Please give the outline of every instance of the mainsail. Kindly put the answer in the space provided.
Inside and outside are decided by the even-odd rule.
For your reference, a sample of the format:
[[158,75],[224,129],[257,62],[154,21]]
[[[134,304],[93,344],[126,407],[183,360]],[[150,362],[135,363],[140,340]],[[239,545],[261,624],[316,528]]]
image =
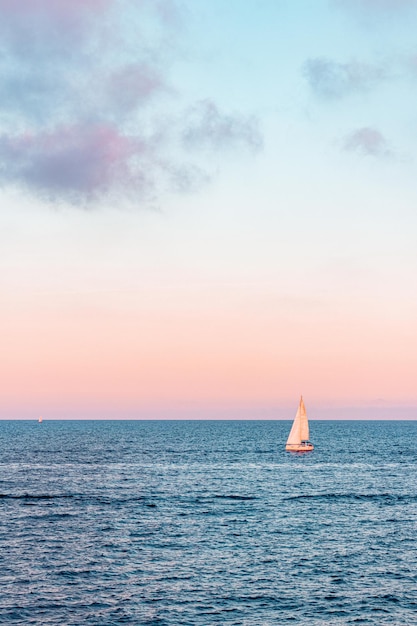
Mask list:
[[309,441],[309,429],[307,415],[305,407],[302,396],[301,397],[299,405],[287,442],[287,445],[297,445],[301,443],[301,441]]

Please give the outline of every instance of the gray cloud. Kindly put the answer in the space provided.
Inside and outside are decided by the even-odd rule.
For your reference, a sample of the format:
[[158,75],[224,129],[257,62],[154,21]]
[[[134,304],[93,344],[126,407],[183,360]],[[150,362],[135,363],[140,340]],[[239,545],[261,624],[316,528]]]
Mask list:
[[207,149],[216,150],[220,147],[240,148],[245,145],[253,149],[261,140],[254,121],[239,115],[221,114],[214,103],[192,107],[191,121],[184,139],[181,111],[171,115],[170,102],[175,90],[169,79],[170,68],[175,58],[176,39],[181,31],[180,14],[176,0],[32,0],[0,0],[0,181],[4,186],[13,185],[48,199],[84,204],[115,195],[140,201],[169,189],[181,192],[194,189],[209,179],[197,163],[189,163],[189,150],[184,151],[184,140],[190,146],[194,140],[203,143]]
[[107,101],[109,106],[119,114],[123,113],[127,114],[131,111],[144,104],[159,92],[167,90],[166,80],[160,69],[148,64],[145,62],[128,65],[118,68],[107,76],[104,82],[105,90],[108,93],[103,93],[103,99]]
[[357,152],[361,154],[376,157],[385,157],[391,154],[386,140],[382,133],[374,128],[368,127],[364,127],[354,131],[345,138],[343,145],[343,150]]
[[146,173],[145,165],[149,163],[152,153],[152,144],[141,139],[120,134],[117,128],[110,125],[78,125],[66,127],[60,127],[51,132],[39,132],[35,134],[26,134],[11,138],[6,135],[0,136],[0,180],[24,187],[52,200],[64,200],[75,203],[85,200],[94,200],[99,196],[111,192],[120,191],[121,187],[143,194],[151,184],[151,177]]
[[100,28],[113,0],[73,0],[69,2],[65,0],[34,0],[29,3],[24,0],[0,0],[0,27],[1,41],[0,48],[4,56],[8,56],[14,61],[29,61],[34,64],[38,62],[52,64],[63,59],[68,63],[76,61],[85,56],[87,46],[91,50],[97,47]]
[[383,68],[355,61],[351,61],[347,63],[339,63],[323,57],[310,59],[304,64],[303,73],[314,93],[319,96],[327,98],[340,98],[355,92],[361,92],[366,91],[386,78],[386,73]]
[[222,113],[214,102],[208,99],[199,102],[189,110],[187,117],[188,123],[183,132],[183,141],[187,147],[198,148],[207,148],[219,150],[229,147],[242,147],[254,151],[259,150],[262,146],[262,138],[256,118],[249,118],[236,114],[231,115]]

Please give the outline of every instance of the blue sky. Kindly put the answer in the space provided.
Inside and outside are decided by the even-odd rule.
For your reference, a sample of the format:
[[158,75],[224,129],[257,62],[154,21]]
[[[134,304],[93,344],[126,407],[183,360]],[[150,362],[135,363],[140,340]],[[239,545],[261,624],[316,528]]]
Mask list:
[[220,1],[38,0],[28,9],[23,0],[0,0],[2,82],[0,86],[0,274],[5,353],[0,370],[5,385],[0,395],[1,417],[24,417],[40,412],[61,417],[217,417],[286,417],[301,391],[317,416],[416,417],[417,398],[413,376],[416,365],[415,325],[416,211],[415,161],[416,157],[417,5],[416,0]]

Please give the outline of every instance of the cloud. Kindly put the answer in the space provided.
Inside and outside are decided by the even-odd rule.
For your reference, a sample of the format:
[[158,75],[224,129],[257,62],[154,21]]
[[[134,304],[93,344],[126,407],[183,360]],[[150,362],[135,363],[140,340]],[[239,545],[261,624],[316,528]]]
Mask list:
[[[94,25],[103,15],[107,11],[114,0],[61,0],[32,0],[28,2],[24,0],[0,0],[0,11],[1,17],[0,28],[2,48],[19,58],[38,58],[43,56],[46,50],[53,50],[55,54],[69,56],[76,55],[78,46],[82,45],[89,36]],[[72,49],[68,48],[70,44]]]
[[144,170],[144,165],[150,158],[152,151],[151,144],[136,137],[121,135],[118,129],[109,125],[77,125],[79,126],[59,127],[50,132],[39,133],[35,135],[27,133],[11,138],[4,135],[0,137],[0,180],[28,187],[53,200],[62,199],[72,202],[78,202],[82,199],[91,200],[102,194],[126,188],[142,193],[151,185],[151,180]]
[[[29,0],[0,0],[0,181],[4,186],[13,185],[49,200],[86,204],[115,196],[141,202],[169,189],[181,192],[194,189],[209,179],[196,162],[189,163],[189,147],[200,142],[208,149],[249,147],[254,150],[261,140],[254,121],[239,114],[220,113],[215,103],[191,105],[186,103],[181,106],[192,112],[185,136],[182,121],[185,111],[177,111],[180,97],[170,79],[170,70],[175,58],[176,41],[181,32],[180,13],[176,0]],[[170,105],[175,94],[175,115]]]
[[355,10],[359,10],[363,12],[382,13],[390,12],[391,13],[399,13],[409,9],[417,8],[417,0],[334,0],[334,3],[350,11]]
[[310,59],[304,64],[303,73],[314,93],[319,96],[327,98],[340,98],[355,92],[361,92],[366,91],[386,78],[386,74],[383,68],[355,61],[351,61],[347,63],[339,63],[323,57]]
[[187,116],[188,124],[182,135],[185,146],[195,148],[208,148],[222,151],[225,147],[242,148],[257,152],[262,146],[262,138],[255,118],[248,118],[237,114],[231,115],[220,112],[217,106],[212,100],[206,99],[198,103],[190,109]]
[[385,157],[391,154],[386,140],[382,133],[376,129],[369,127],[364,127],[356,130],[346,137],[343,144],[343,149],[347,151],[357,152],[361,154],[377,157]]
[[128,113],[149,100],[156,94],[167,89],[164,79],[160,70],[144,62],[127,65],[117,69],[106,77],[105,84],[106,94],[102,95],[108,98],[108,104],[119,114],[124,112]]

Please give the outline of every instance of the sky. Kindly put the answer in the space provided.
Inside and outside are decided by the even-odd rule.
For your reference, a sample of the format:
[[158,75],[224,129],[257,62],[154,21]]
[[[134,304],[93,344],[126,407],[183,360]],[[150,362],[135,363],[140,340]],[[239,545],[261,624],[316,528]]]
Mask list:
[[0,419],[198,419],[292,419],[302,392],[310,419],[417,419],[416,179],[417,139],[417,0],[140,0],[0,0]]

